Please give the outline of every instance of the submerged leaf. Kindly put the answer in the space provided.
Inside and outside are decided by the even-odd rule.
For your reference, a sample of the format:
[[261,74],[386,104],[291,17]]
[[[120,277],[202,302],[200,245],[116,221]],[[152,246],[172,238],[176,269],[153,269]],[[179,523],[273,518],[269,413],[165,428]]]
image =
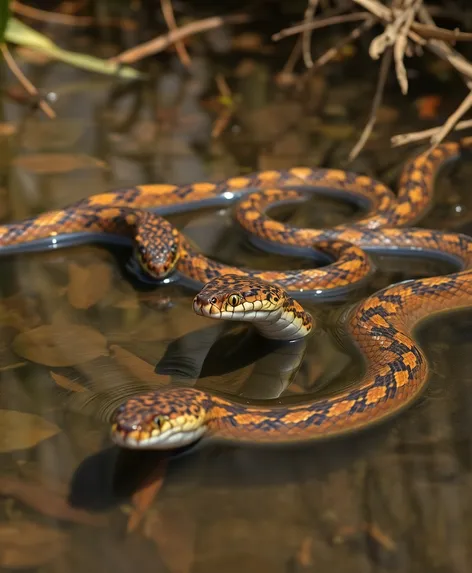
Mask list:
[[68,378],[62,375],[50,371],[51,376],[57,385],[70,391],[77,392],[87,392],[87,389],[81,385],[68,379]]
[[33,362],[53,367],[64,367],[84,363],[108,354],[106,338],[99,332],[85,325],[69,324],[54,324],[41,326],[20,334],[16,336],[12,343],[12,349],[16,354]]
[[62,431],[59,427],[37,415],[11,410],[0,410],[0,453],[10,452],[16,450],[20,450],[34,447],[40,442],[49,438]]
[[64,497],[40,484],[32,483],[18,478],[10,477],[0,477],[0,495],[11,497],[27,505],[46,516],[61,520],[73,522],[88,525],[100,526],[105,525],[108,521],[106,516],[93,514],[83,509],[72,507]]
[[145,361],[123,348],[117,345],[111,345],[109,349],[113,352],[113,356],[120,366],[124,367],[131,375],[144,382],[155,385],[166,385],[170,383],[170,377],[166,375],[156,374],[154,366]]
[[88,266],[82,266],[72,262],[69,265],[69,283],[67,293],[69,302],[75,309],[88,309],[104,298],[106,294],[110,291],[112,283],[112,273],[111,268],[107,265],[99,263],[94,263]]
[[0,523],[0,566],[4,568],[16,569],[23,568],[35,568],[46,564],[68,549],[69,537],[67,533],[26,520],[7,523]]
[[122,78],[131,79],[144,78],[143,74],[129,66],[123,66],[85,54],[68,51],[59,47],[47,37],[33,29],[14,17],[10,17],[5,33],[5,40],[9,42],[34,49],[67,64],[90,71],[108,75],[115,75]]

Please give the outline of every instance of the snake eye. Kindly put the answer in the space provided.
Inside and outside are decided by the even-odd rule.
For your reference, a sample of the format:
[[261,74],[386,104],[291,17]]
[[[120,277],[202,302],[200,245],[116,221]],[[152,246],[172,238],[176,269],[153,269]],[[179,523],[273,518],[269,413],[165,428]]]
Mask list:
[[153,423],[159,430],[162,429],[163,426],[166,419],[165,417],[161,415],[158,415],[153,418]]
[[228,297],[228,301],[231,306],[235,307],[239,304],[241,299],[240,295],[236,294],[232,294]]

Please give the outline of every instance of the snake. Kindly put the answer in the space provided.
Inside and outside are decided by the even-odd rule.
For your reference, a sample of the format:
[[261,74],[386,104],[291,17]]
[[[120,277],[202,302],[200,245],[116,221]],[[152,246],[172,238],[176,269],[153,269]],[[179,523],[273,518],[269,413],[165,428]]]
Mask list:
[[[472,239],[466,235],[413,227],[433,206],[435,181],[439,170],[452,159],[457,159],[472,144],[467,139],[445,143],[408,161],[403,169],[396,194],[380,182],[368,176],[342,170],[298,167],[284,171],[270,170],[214,182],[191,183],[187,185],[151,184],[120,189],[87,197],[63,209],[46,212],[25,220],[0,226],[0,254],[60,248],[94,240],[133,244],[138,267],[148,276],[165,284],[174,274],[201,289],[192,302],[195,313],[211,319],[250,322],[264,337],[291,343],[311,334],[316,322],[298,300],[335,298],[368,278],[373,270],[368,251],[429,255],[446,258],[461,269],[450,274],[394,284],[365,298],[349,312],[345,327],[365,360],[366,369],[356,388],[300,404],[258,406],[227,399],[196,388],[168,387],[131,397],[118,408],[112,420],[111,439],[121,447],[140,449],[171,449],[194,444],[204,436],[253,443],[293,443],[330,438],[366,428],[399,412],[417,399],[427,383],[429,368],[425,355],[412,335],[419,322],[433,313],[472,306]],[[176,213],[234,204],[234,219],[256,245],[274,253],[322,255],[328,263],[320,268],[272,271],[234,267],[206,257],[164,217]],[[346,199],[364,208],[365,214],[354,221],[327,229],[298,228],[272,219],[267,211],[274,206],[306,201],[310,191]]]

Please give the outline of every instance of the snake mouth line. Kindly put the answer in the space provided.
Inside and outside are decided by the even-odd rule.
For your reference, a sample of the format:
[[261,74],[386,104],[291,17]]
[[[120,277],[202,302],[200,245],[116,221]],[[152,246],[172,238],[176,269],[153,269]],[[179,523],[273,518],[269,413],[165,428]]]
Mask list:
[[186,445],[197,441],[202,437],[206,430],[205,426],[197,427],[190,431],[183,431],[177,428],[163,434],[155,434],[149,431],[137,430],[124,430],[116,424],[112,426],[111,435],[112,440],[117,446],[129,449],[159,449],[163,450],[168,449],[174,449],[182,445]]
[[[193,309],[196,314],[199,315],[210,318],[217,318],[221,315],[221,311],[214,305],[206,305],[200,304],[194,300],[193,303]],[[212,312],[212,309],[215,309],[215,312]]]

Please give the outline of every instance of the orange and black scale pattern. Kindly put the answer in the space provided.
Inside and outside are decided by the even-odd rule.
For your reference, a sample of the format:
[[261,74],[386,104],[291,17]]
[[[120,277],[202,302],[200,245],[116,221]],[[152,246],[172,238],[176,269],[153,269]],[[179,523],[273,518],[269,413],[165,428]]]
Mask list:
[[187,240],[181,239],[181,245],[180,256],[175,268],[183,275],[202,285],[213,279],[222,275],[235,275],[276,284],[289,292],[303,296],[322,296],[329,292],[333,297],[347,288],[351,289],[360,284],[371,275],[373,268],[372,262],[368,256],[360,247],[344,241],[319,241],[314,246],[318,252],[334,260],[331,264],[318,268],[277,271],[257,270],[246,268],[235,267],[210,259],[191,247]]
[[[240,275],[220,275],[208,282],[194,299],[194,310],[206,309],[208,316],[219,315],[224,312],[240,315],[243,319],[245,314],[253,313],[263,309],[272,318],[275,314],[278,321],[288,323],[294,326],[294,331],[302,331],[305,336],[313,329],[313,317],[283,289],[271,283]],[[232,297],[236,299],[235,304],[231,302]],[[268,327],[276,326],[276,322]]]
[[[337,229],[334,237],[327,231],[295,229],[270,220],[263,212],[267,205],[262,197],[257,213],[253,208],[256,195],[246,197],[240,204],[238,219],[248,231],[275,242],[293,241],[293,233],[298,233],[296,241],[309,246],[320,240],[341,239],[351,240],[360,246],[394,247],[407,250],[430,251],[447,254],[461,262],[462,270],[451,275],[409,281],[388,287],[368,297],[352,311],[347,324],[349,332],[367,361],[368,367],[358,386],[332,397],[298,405],[261,407],[236,403],[197,389],[168,388],[145,396],[148,411],[167,412],[171,403],[178,399],[181,406],[174,415],[179,416],[190,407],[204,409],[207,431],[217,437],[254,442],[284,442],[308,440],[339,435],[369,426],[391,416],[411,403],[424,388],[428,375],[428,365],[424,354],[412,337],[413,328],[424,318],[438,312],[472,306],[472,239],[464,235],[417,228],[398,229],[394,228],[416,220],[428,209],[432,201],[434,181],[437,170],[446,160],[459,154],[462,146],[447,143],[427,155],[423,155],[408,164],[402,177],[397,197],[380,216],[381,223],[374,215],[343,229]],[[129,403],[126,419],[136,428],[140,428],[140,418]],[[286,191],[273,191],[277,195]]]
[[241,442],[284,443],[323,439],[362,429],[388,418],[405,408],[420,395],[428,379],[428,364],[425,356],[412,337],[412,330],[424,318],[438,312],[472,306],[472,239],[462,235],[444,234],[443,238],[449,241],[448,249],[462,259],[465,270],[447,276],[414,280],[389,287],[369,297],[354,309],[348,320],[348,331],[367,360],[367,370],[355,389],[348,390],[328,398],[315,400],[307,404],[283,406],[251,406],[234,402],[194,388],[167,388],[130,399],[119,411],[114,431],[124,435],[131,431],[145,440],[153,429],[148,421],[158,414],[168,418],[170,422],[189,416],[189,410],[203,412],[208,435]]
[[[335,170],[295,168],[285,172],[269,171],[216,183],[198,183],[179,187],[171,185],[146,185],[93,196],[65,209],[41,215],[26,221],[0,227],[0,249],[15,245],[27,248],[28,242],[45,239],[61,242],[61,235],[98,232],[139,237],[144,250],[138,249],[140,258],[146,263],[146,246],[160,239],[161,257],[167,265],[169,254],[166,241],[175,246],[178,270],[202,283],[208,282],[217,273],[240,274],[285,285],[287,289],[296,284],[298,289],[314,288],[321,275],[303,276],[304,271],[290,271],[282,273],[261,272],[257,275],[231,267],[224,268],[194,252],[183,238],[161,217],[152,213],[145,215],[143,210],[153,210],[159,213],[194,209],[204,204],[243,197],[237,209],[237,219],[244,228],[262,240],[280,246],[313,247],[331,249],[348,257],[341,269],[324,267],[335,274],[333,281],[328,274],[322,281],[328,291],[359,272],[359,248],[391,248],[418,251],[426,250],[453,255],[463,263],[464,271],[446,276],[424,279],[392,286],[368,298],[357,307],[349,322],[349,330],[370,365],[358,388],[333,397],[308,404],[271,409],[246,407],[191,389],[186,389],[185,399],[179,399],[179,388],[165,394],[189,410],[196,399],[199,408],[205,406],[208,427],[218,435],[254,440],[301,439],[343,433],[381,419],[403,407],[416,397],[425,383],[428,369],[424,355],[410,335],[417,322],[432,312],[472,305],[471,241],[470,237],[420,229],[398,229],[418,220],[431,205],[436,172],[448,160],[459,155],[471,142],[446,143],[408,163],[401,177],[398,193],[394,195],[388,188],[366,176]],[[313,187],[325,187],[331,192],[363,200],[371,208],[363,219],[328,230],[298,229],[272,220],[263,212],[268,205],[287,198],[301,199],[301,193]]]
[[[415,224],[431,208],[436,174],[447,161],[460,156],[462,151],[470,150],[472,139],[457,143],[453,142],[444,143],[428,153],[423,154],[408,162],[401,174],[397,196],[390,194],[378,183],[369,178],[341,171],[334,171],[333,183],[339,191],[343,189],[367,198],[375,197],[377,209],[370,210],[365,217],[345,225],[341,225],[328,229],[299,228],[275,221],[266,214],[266,210],[276,203],[290,202],[304,198],[299,192],[277,188],[260,193],[249,193],[236,206],[235,217],[238,222],[249,234],[270,245],[302,247],[309,247],[318,241],[337,239],[353,243],[367,248],[373,235],[364,235],[365,231],[388,228],[396,228]],[[298,176],[303,179],[304,169],[296,169]],[[306,170],[306,176],[310,177],[310,170]],[[329,172],[323,179],[329,179]]]

